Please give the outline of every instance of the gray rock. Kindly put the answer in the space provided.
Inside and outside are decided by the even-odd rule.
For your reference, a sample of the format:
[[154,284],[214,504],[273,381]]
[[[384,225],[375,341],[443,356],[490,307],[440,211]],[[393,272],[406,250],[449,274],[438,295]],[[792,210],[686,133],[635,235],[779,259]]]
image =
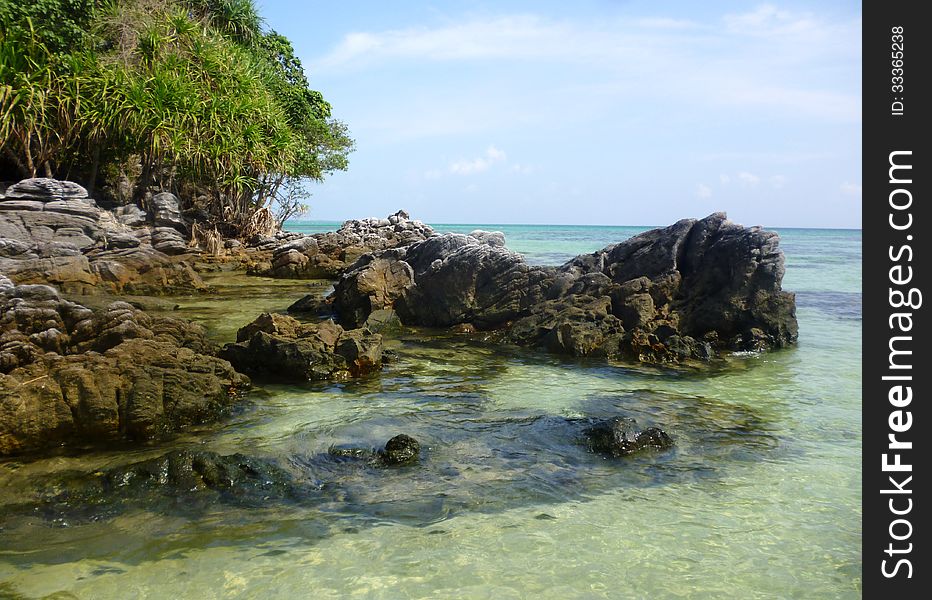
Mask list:
[[46,202],[55,200],[76,199],[83,199],[88,197],[87,190],[77,183],[46,178],[32,178],[18,182],[6,189],[5,199],[34,199]]
[[350,220],[343,223],[339,230],[311,236],[297,236],[251,240],[251,246],[262,251],[272,251],[269,267],[252,269],[251,274],[281,278],[311,279],[336,278],[348,271],[353,263],[367,254],[388,249],[403,247],[430,238],[434,232],[430,227],[418,221],[411,221],[406,211],[399,211],[386,219],[370,218],[362,220]]
[[783,347],[797,340],[794,294],[781,290],[784,262],[777,234],[733,224],[718,212],[702,220],[686,219],[666,228],[652,230],[591,254],[578,256],[559,268],[528,266],[520,255],[498,245],[499,236],[483,233],[437,235],[406,247],[380,252],[358,262],[337,285],[332,297],[334,309],[346,323],[363,323],[373,311],[394,308],[404,324],[443,327],[465,324],[481,329],[496,329],[501,339],[579,356],[598,355],[647,362],[678,362],[691,359],[706,359],[721,350],[758,350]]
[[177,229],[166,227],[155,227],[152,232],[151,242],[154,249],[168,255],[176,255],[185,254],[191,251],[185,238],[181,235]]
[[113,211],[116,219],[120,223],[130,227],[141,227],[147,223],[147,213],[134,204],[128,204],[117,208]]
[[160,192],[152,197],[150,201],[152,211],[153,221],[156,228],[173,228],[181,232],[187,232],[188,226],[181,213],[179,200],[175,195],[169,192]]
[[481,230],[475,230],[469,233],[469,236],[476,239],[482,243],[495,247],[505,247],[505,237],[504,233],[497,231],[493,232],[489,232]]

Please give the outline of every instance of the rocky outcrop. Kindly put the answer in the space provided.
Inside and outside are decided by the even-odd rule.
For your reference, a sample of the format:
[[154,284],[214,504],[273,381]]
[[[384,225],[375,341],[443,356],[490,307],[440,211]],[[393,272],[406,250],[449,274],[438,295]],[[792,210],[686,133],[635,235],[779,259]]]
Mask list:
[[100,290],[122,293],[163,294],[178,290],[188,291],[205,288],[202,280],[189,264],[174,257],[194,252],[183,235],[184,227],[175,197],[164,192],[153,197],[154,214],[151,226],[146,213],[135,206],[121,207],[114,211],[102,210],[84,188],[72,182],[41,178],[23,180],[9,187],[0,199],[0,269],[15,282],[23,284],[52,284],[70,292],[85,294]]
[[[366,255],[353,264],[353,270],[340,282],[333,297],[341,307],[341,322],[349,327],[360,327],[365,323],[371,314],[382,309],[390,308],[414,282],[414,273],[412,267],[406,262],[391,256],[376,258],[372,255]],[[294,308],[301,311],[302,305]]]
[[278,278],[311,279],[333,279],[339,277],[349,265],[365,254],[392,248],[407,246],[426,239],[435,233],[430,227],[417,220],[411,220],[407,212],[400,211],[384,219],[373,218],[347,221],[337,231],[305,236],[294,234],[282,234],[272,238],[253,240],[251,245],[272,252],[268,263],[258,264],[250,270],[252,274]]
[[405,324],[444,327],[467,324],[481,330],[495,330],[500,339],[578,356],[592,355],[618,357],[647,362],[669,362],[709,358],[715,351],[778,348],[796,342],[795,296],[781,289],[785,263],[776,233],[733,224],[720,212],[700,220],[686,219],[666,228],[648,231],[595,253],[579,256],[560,267],[527,266],[521,255],[503,248],[497,237],[482,233],[437,235],[407,247],[385,251],[361,258],[339,281],[332,296],[333,306],[342,321],[351,325],[364,322],[372,311],[394,309]]
[[238,331],[236,343],[226,345],[221,353],[222,357],[228,360],[239,370],[261,376],[294,381],[341,379],[360,376],[382,369],[382,337],[365,329],[346,330],[330,321],[314,324],[307,324],[285,315],[265,313]]
[[23,452],[63,444],[83,444],[124,439],[148,439],[196,423],[216,420],[241,390],[248,388],[249,380],[236,372],[228,362],[212,356],[214,349],[197,325],[166,318],[153,318],[123,302],[112,303],[105,311],[95,311],[61,298],[54,288],[42,285],[15,285],[8,279],[0,277],[0,455]]

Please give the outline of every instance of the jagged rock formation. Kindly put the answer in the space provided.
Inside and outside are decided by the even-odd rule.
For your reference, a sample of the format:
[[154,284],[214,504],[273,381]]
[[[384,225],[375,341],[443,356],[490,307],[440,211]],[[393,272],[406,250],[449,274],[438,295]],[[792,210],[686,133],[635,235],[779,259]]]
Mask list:
[[252,274],[280,278],[309,279],[332,279],[340,276],[346,267],[365,254],[391,248],[406,246],[426,239],[435,233],[430,227],[417,220],[411,220],[407,212],[399,211],[385,219],[347,220],[337,231],[307,236],[296,234],[284,234],[268,239],[251,241],[254,246],[271,252],[270,262],[258,264],[251,270]]
[[295,381],[342,379],[361,376],[382,369],[382,337],[365,329],[346,330],[330,321],[314,324],[305,324],[285,315],[263,313],[256,320],[237,331],[237,343],[225,345],[221,355],[238,369],[248,373]]
[[579,256],[560,267],[527,266],[522,256],[503,247],[494,236],[451,234],[432,237],[422,242],[362,257],[339,281],[332,296],[334,308],[348,327],[364,322],[374,310],[394,309],[405,324],[444,327],[467,323],[481,330],[496,329],[501,339],[579,356],[597,355],[660,363],[710,357],[716,350],[757,350],[782,347],[797,341],[794,294],[782,291],[784,259],[776,233],[733,224],[720,212],[700,220],[686,219],[666,228],[651,230],[592,254]]
[[23,452],[67,443],[89,443],[122,439],[147,439],[200,422],[216,420],[240,391],[249,387],[249,380],[236,372],[228,362],[212,356],[214,349],[199,326],[172,319],[151,317],[123,302],[112,303],[105,311],[95,311],[61,298],[54,288],[41,285],[15,285],[8,279],[0,276],[0,455]]

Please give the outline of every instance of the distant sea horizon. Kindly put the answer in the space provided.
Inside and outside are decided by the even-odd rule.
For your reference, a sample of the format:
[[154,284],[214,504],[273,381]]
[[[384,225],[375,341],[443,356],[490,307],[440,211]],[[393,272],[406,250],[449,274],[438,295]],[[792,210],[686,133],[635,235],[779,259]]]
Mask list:
[[[529,264],[548,265],[560,265],[578,255],[594,252],[611,244],[618,243],[657,226],[607,225],[558,225],[469,223],[459,224],[428,223],[438,233],[469,233],[476,229],[500,231],[505,235],[506,246],[511,250],[521,253]],[[837,259],[842,252],[851,269],[855,269],[860,277],[860,257],[862,229],[785,227],[765,227],[780,234],[780,245],[787,257],[787,264],[791,282],[798,273],[796,267],[808,268],[803,264],[812,260],[821,261]],[[285,223],[286,230],[309,234],[321,233],[338,229],[342,221],[304,220]],[[861,287],[859,283],[850,287]]]
[[[494,227],[585,227],[608,228],[613,227],[650,229],[667,226],[673,223],[644,225],[636,224],[579,224],[557,223],[485,223],[479,222],[459,223],[433,222],[423,221],[432,227],[462,227],[471,226]],[[291,219],[285,222],[285,228],[289,230],[289,225],[297,226],[302,232],[307,227],[339,226],[350,219],[337,220],[311,219]],[[779,230],[851,231],[862,231],[862,227],[855,228],[851,227],[822,227],[802,226],[766,225],[754,224],[758,226]]]

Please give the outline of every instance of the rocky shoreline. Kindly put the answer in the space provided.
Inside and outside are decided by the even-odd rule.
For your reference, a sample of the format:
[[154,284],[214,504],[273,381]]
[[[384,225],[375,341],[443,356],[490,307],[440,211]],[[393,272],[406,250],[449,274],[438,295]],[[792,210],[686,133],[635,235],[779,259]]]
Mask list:
[[[373,375],[382,368],[383,335],[394,327],[423,326],[478,334],[491,343],[515,344],[562,354],[666,364],[708,360],[726,351],[778,349],[796,342],[795,299],[781,288],[785,264],[776,233],[735,225],[719,213],[647,232],[555,267],[531,266],[507,247],[502,233],[440,234],[401,210],[385,219],[348,220],[338,231],[312,235],[283,232],[241,240],[223,240],[203,232],[195,216],[184,214],[176,197],[168,192],[150,193],[143,204],[102,208],[77,183],[35,178],[11,185],[0,194],[0,455],[26,453],[60,445],[151,439],[217,418],[250,386],[248,374],[262,381],[342,380]],[[200,327],[177,319],[153,317],[122,301],[94,310],[62,296],[194,294],[207,290],[201,273],[236,270],[260,277],[334,280],[334,292],[322,302],[317,295],[295,302],[287,315],[263,314],[240,329],[236,341],[221,348],[209,343]]]

